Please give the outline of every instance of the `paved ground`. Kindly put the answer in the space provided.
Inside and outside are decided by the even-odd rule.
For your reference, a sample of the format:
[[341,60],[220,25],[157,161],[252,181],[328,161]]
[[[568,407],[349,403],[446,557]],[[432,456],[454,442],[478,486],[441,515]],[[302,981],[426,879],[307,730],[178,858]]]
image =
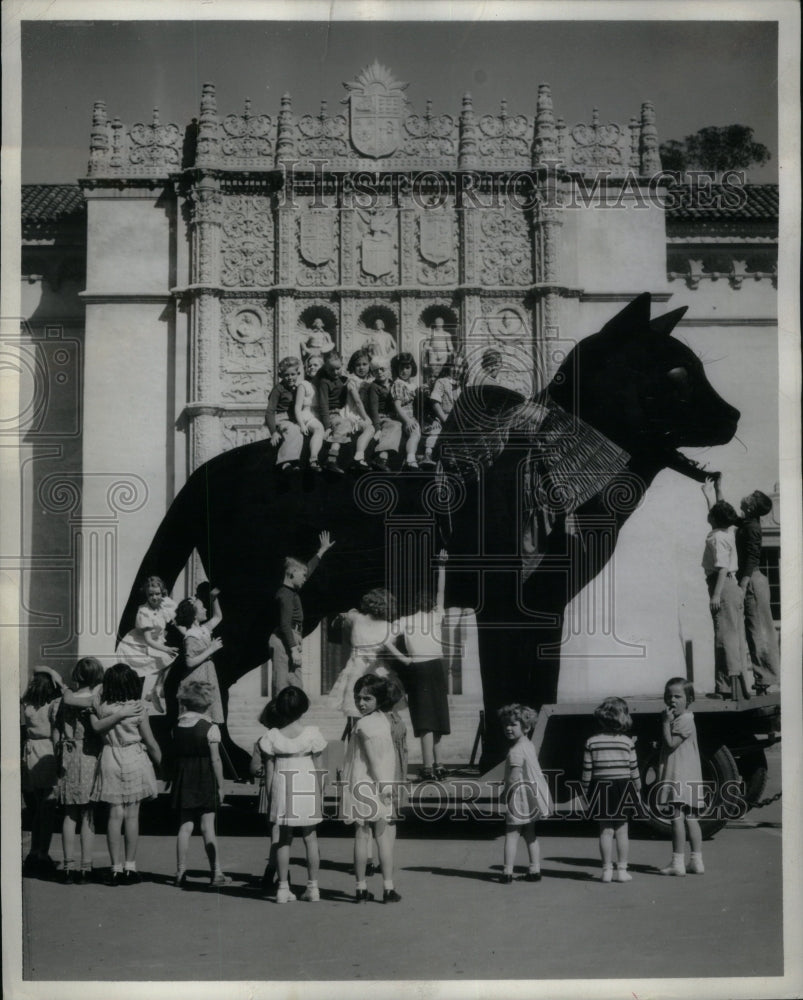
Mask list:
[[[69,887],[33,879],[24,880],[24,956],[26,976],[35,979],[157,980],[530,979],[781,975],[782,969],[780,802],[730,825],[705,845],[706,874],[679,879],[659,876],[652,867],[669,859],[669,844],[636,829],[631,839],[632,884],[600,885],[595,830],[590,826],[553,822],[542,829],[543,882],[505,886],[494,882],[502,865],[500,823],[402,823],[396,854],[400,905],[353,904],[352,840],[343,827],[331,822],[322,828],[322,902],[279,906],[259,896],[256,879],[264,864],[267,846],[251,826],[246,835],[227,835],[221,841],[224,863],[236,884],[216,894],[205,888],[200,839],[192,841],[198,887],[184,893],[169,886],[174,867],[174,838],[159,829],[142,837],[138,861],[149,880],[140,886],[113,889],[100,885]],[[303,887],[302,848],[294,849],[294,883]],[[104,838],[97,838],[96,864],[106,865]],[[777,788],[780,768],[776,759],[768,794]],[[371,887],[381,895],[381,878]],[[54,838],[53,856],[61,855]]]

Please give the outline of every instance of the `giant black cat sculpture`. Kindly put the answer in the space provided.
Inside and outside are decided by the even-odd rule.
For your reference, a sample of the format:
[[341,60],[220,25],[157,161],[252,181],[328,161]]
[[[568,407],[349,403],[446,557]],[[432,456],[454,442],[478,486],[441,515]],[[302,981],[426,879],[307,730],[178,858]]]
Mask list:
[[[668,467],[702,481],[704,473],[677,448],[726,444],[735,434],[739,413],[714,392],[695,353],[670,335],[685,309],[651,320],[649,294],[635,298],[599,332],[579,342],[540,397],[530,401],[497,385],[466,388],[442,434],[441,472],[435,476],[411,472],[332,479],[309,472],[292,484],[274,471],[274,450],[267,441],[239,447],[206,463],[191,476],[170,507],[144,559],[120,624],[121,635],[134,623],[140,579],[158,573],[171,588],[195,549],[208,576],[221,591],[224,648],[215,658],[223,690],[267,658],[269,636],[273,628],[272,597],[281,579],[284,556],[310,557],[322,529],[330,530],[336,544],[304,589],[305,631],[311,630],[324,617],[354,606],[370,587],[386,585],[408,594],[411,582],[432,581],[432,554],[444,544],[449,552],[447,603],[477,608],[484,702],[489,720],[499,705],[514,699],[538,706],[556,699],[563,615],[567,604],[610,558],[619,530],[659,471]],[[501,755],[500,733],[490,726],[483,761],[489,765]]]

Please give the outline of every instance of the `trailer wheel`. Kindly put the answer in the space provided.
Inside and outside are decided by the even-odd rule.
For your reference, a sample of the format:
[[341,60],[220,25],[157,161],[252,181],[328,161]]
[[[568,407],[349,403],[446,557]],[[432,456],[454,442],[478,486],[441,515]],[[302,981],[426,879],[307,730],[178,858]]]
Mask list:
[[752,808],[762,797],[765,791],[768,779],[768,765],[765,753],[758,742],[754,740],[755,745],[740,755],[738,763],[740,772],[745,788],[745,797],[748,808]]
[[[740,783],[741,777],[735,760],[728,747],[721,745],[715,748],[702,746],[700,752],[702,776],[704,781],[713,783],[713,787],[700,818],[701,831],[704,839],[710,839],[725,825],[728,819],[739,818],[731,805],[732,816],[722,817],[721,808],[723,804],[722,788],[725,783]],[[650,789],[658,779],[659,749],[653,749],[641,766],[644,799],[650,802]],[[649,826],[657,832],[665,836],[671,835],[671,821],[654,810],[648,809],[646,815]],[[733,803],[733,796],[729,796],[729,803]]]

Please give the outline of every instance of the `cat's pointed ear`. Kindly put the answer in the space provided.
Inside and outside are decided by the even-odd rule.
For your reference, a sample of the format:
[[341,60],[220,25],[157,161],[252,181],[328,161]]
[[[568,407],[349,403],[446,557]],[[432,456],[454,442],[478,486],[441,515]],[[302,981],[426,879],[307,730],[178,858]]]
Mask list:
[[652,320],[649,325],[652,333],[669,336],[672,332],[677,324],[687,311],[688,306],[684,306]]
[[641,334],[649,328],[650,322],[651,294],[646,292],[634,299],[609,321],[605,325],[600,332],[601,336],[607,339],[627,339]]

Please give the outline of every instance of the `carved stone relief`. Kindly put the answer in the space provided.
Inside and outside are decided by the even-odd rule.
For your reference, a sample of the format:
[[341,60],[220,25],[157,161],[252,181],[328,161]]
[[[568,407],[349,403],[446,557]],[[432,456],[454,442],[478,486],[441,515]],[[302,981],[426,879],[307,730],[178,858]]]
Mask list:
[[397,211],[389,207],[378,207],[369,211],[356,208],[356,239],[359,250],[359,269],[358,282],[362,285],[392,285],[398,282],[398,228]]
[[228,195],[224,199],[222,233],[221,237],[222,267],[221,282],[226,287],[266,287],[273,284],[273,218],[269,196]]
[[532,254],[528,223],[524,214],[508,206],[503,210],[481,210],[478,258],[480,282],[487,285],[529,285],[532,281]]
[[319,286],[336,284],[338,279],[337,252],[339,235],[338,212],[331,209],[309,208],[298,215],[298,249],[296,269],[296,279],[301,286]]
[[225,332],[221,339],[221,395],[224,400],[245,401],[262,401],[273,370],[272,345],[272,312],[261,303],[244,300],[223,300],[222,311]]
[[456,253],[457,239],[454,210],[447,208],[425,210],[418,215],[418,245],[419,263],[417,273],[418,280],[423,284],[430,285],[454,284],[457,280],[457,270]]

